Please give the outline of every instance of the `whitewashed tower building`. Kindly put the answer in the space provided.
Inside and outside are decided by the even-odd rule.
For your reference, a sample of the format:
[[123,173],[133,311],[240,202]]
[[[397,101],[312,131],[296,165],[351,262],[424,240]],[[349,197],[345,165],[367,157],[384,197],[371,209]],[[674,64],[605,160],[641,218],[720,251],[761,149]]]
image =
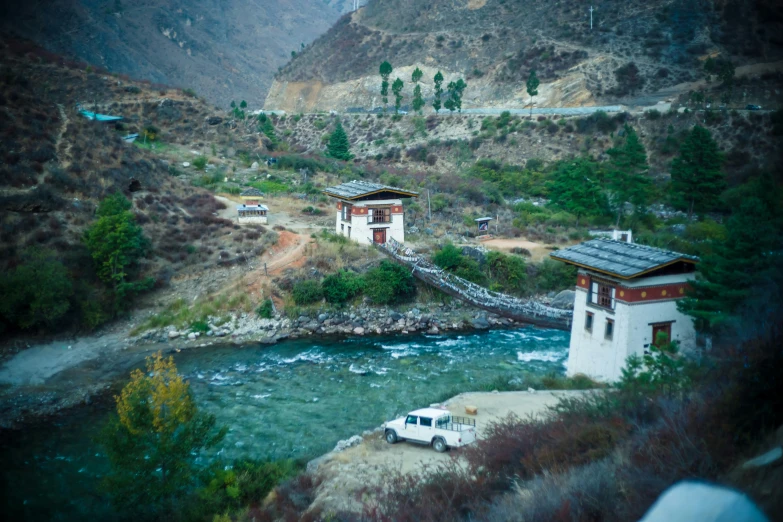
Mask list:
[[696,335],[692,319],[677,310],[676,302],[685,296],[689,283],[693,279],[697,257],[636,244],[600,238],[550,253],[551,258],[579,267],[567,369],[567,375],[584,374],[596,380],[612,382],[619,379],[627,357],[632,354],[643,355],[663,332],[669,340],[678,341],[682,350],[695,348]]

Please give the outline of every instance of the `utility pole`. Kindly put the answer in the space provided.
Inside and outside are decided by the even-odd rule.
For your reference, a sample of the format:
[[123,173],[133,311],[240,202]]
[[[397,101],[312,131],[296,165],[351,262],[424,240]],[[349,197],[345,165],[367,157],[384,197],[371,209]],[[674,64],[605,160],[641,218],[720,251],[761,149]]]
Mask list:
[[428,193],[427,197],[428,201],[428,221],[432,222],[431,221],[431,211],[430,192],[428,188]]
[[590,27],[591,31],[593,27],[593,14],[594,8],[593,10],[592,4],[589,9],[590,13]]

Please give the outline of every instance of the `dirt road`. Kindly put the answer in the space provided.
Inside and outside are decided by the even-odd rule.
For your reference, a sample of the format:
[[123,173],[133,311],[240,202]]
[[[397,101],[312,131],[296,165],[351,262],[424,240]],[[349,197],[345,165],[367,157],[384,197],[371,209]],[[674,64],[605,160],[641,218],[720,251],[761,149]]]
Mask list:
[[[420,471],[426,466],[433,465],[459,455],[458,449],[443,453],[437,453],[430,447],[405,442],[389,445],[383,439],[381,431],[365,437],[362,443],[339,453],[328,454],[318,466],[316,474],[322,479],[313,506],[320,506],[327,512],[331,510],[361,512],[360,493],[364,488],[375,486],[389,470],[400,470],[405,473]],[[560,397],[585,393],[578,391],[538,391],[540,392],[464,393],[449,400],[442,406],[457,415],[465,415],[465,406],[469,405],[479,407],[476,417],[478,438],[482,437],[488,424],[512,414],[522,417],[541,414],[549,406],[556,404]],[[424,405],[412,405],[412,409]]]

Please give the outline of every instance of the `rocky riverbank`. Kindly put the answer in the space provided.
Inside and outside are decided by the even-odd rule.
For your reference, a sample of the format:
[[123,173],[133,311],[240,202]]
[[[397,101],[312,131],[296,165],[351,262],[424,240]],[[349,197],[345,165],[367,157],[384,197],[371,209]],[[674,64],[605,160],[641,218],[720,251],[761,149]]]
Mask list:
[[269,343],[284,339],[293,339],[316,335],[356,336],[419,333],[436,334],[447,331],[516,326],[520,324],[512,320],[465,306],[459,303],[421,307],[412,307],[406,310],[393,310],[386,308],[374,308],[362,305],[349,307],[344,310],[315,312],[310,315],[302,315],[294,319],[280,316],[270,319],[261,318],[254,314],[231,314],[227,320],[210,317],[206,322],[206,329],[197,330],[192,328],[179,329],[173,325],[148,331],[132,339],[132,343],[145,344],[155,343],[174,344],[182,347],[215,344],[261,342]]

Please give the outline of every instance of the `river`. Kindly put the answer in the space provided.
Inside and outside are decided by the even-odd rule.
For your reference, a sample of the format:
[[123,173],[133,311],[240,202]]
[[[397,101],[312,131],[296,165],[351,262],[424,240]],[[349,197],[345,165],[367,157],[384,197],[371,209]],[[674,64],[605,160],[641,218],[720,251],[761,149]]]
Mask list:
[[[247,457],[308,459],[330,451],[338,441],[374,427],[407,411],[499,378],[512,379],[523,371],[536,374],[563,373],[570,335],[563,331],[528,328],[443,335],[415,335],[324,340],[313,339],[288,341],[273,345],[220,346],[195,349],[178,354],[176,361],[180,372],[187,377],[200,408],[216,416],[219,424],[229,426],[228,434],[219,447],[211,449],[202,459]],[[106,401],[72,411],[53,423],[32,428],[5,438],[1,448],[4,511],[14,520],[111,520],[111,507],[97,491],[97,483],[109,464],[93,438],[114,405]]]

